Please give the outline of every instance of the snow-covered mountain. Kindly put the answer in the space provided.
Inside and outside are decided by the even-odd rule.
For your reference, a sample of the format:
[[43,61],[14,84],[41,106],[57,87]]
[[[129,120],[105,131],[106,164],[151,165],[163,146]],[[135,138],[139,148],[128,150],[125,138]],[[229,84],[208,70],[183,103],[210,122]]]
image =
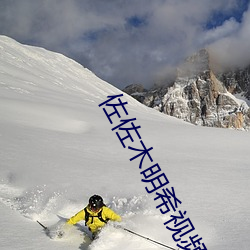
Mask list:
[[132,85],[124,89],[125,92],[131,95],[147,106],[154,108],[165,114],[173,116],[194,124],[203,126],[229,128],[243,129],[248,130],[250,127],[250,113],[249,102],[250,78],[249,68],[242,70],[227,71],[222,73],[213,68],[214,64],[211,59],[208,50],[204,49],[191,56],[178,68],[176,78],[171,86],[168,85],[156,86],[148,91],[137,86]]
[[[84,222],[67,231],[64,238],[50,240],[35,221],[38,220],[52,228],[59,220],[58,216],[68,218],[85,206],[90,195],[96,193],[102,195],[106,204],[122,216],[122,226],[155,240],[173,247],[177,244],[172,237],[173,233],[162,224],[169,220],[173,212],[163,214],[155,207],[159,204],[154,195],[146,191],[146,182],[142,182],[143,176],[141,172],[145,169],[139,169],[139,159],[129,161],[137,154],[127,146],[140,149],[142,140],[147,148],[153,147],[151,155],[155,163],[159,164],[169,181],[168,188],[173,187],[177,198],[182,202],[177,209],[186,211],[195,228],[194,232],[200,236],[209,250],[248,250],[250,242],[249,237],[249,223],[248,216],[250,204],[249,197],[250,178],[249,161],[249,133],[241,131],[216,129],[194,126],[149,108],[97,77],[91,72],[65,56],[39,48],[22,45],[8,37],[0,36],[0,201],[1,221],[0,248],[6,250],[21,249],[45,249],[136,250],[163,249],[160,246],[122,230],[109,225],[104,229],[97,240],[91,244],[85,234]],[[112,128],[119,123],[121,118],[116,117],[111,125],[100,104],[107,100],[107,96],[123,94],[122,101],[127,102],[126,108],[130,118],[137,118],[133,121],[138,128],[141,139],[133,137],[135,141],[125,140],[126,148],[124,148]],[[151,162],[146,156],[144,162],[147,167],[152,166]]]

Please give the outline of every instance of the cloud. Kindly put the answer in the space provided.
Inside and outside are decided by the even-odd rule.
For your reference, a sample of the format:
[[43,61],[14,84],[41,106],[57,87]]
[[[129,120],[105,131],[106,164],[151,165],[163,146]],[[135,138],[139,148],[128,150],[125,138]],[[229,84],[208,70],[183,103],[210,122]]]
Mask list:
[[[7,35],[21,42],[41,46],[54,51],[60,52],[76,60],[105,80],[121,88],[131,83],[142,83],[147,86],[165,79],[168,72],[184,58],[201,48],[212,45],[213,50],[225,57],[226,50],[222,53],[223,46],[229,48],[234,47],[238,44],[242,45],[242,51],[248,48],[246,40],[249,39],[249,15],[247,11],[242,20],[234,16],[235,11],[242,8],[238,0],[212,0],[208,1],[186,0],[154,0],[135,0],[131,1],[117,0],[74,0],[70,1],[64,0],[51,0],[37,1],[29,0],[15,1],[1,0],[0,5],[0,33]],[[218,22],[218,16],[222,17],[223,22]],[[213,28],[208,28],[208,23],[213,24]]]
[[204,31],[204,34],[201,36],[200,41],[201,44],[210,44],[217,41],[236,33],[239,30],[240,26],[240,25],[233,17],[228,20],[225,20],[223,24],[222,25],[212,29]]
[[[249,41],[250,39],[250,9],[244,13],[241,23],[236,24],[237,27],[233,28],[231,32],[225,32],[226,35],[221,37],[221,39],[214,39],[215,41],[210,44],[210,50],[213,54],[215,58],[218,63],[223,65],[226,67],[233,67],[237,66],[242,67],[246,66],[250,64],[250,55],[249,57],[250,45]],[[217,29],[225,30],[228,28],[226,23]]]

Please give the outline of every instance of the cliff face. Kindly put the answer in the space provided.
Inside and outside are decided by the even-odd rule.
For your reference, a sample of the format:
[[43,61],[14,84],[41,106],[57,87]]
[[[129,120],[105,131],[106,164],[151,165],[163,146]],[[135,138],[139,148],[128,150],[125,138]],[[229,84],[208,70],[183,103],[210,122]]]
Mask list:
[[[240,94],[246,98],[250,96],[249,85],[250,67],[246,69],[242,70],[221,73],[215,75],[210,66],[209,54],[207,50],[201,50],[196,54],[188,58],[177,70],[177,76],[173,84],[169,87],[165,86],[157,87],[147,91],[137,86],[137,92],[133,91],[129,93],[139,101],[148,106],[156,109],[164,113],[184,120],[197,125],[228,128],[247,129],[250,127],[250,110],[246,102],[237,98],[232,94]],[[128,93],[127,89],[132,89],[132,85],[123,91]]]
[[239,93],[249,100],[250,100],[250,66],[247,67],[243,69],[239,69],[229,70],[223,73],[219,74],[218,75],[218,79],[224,83],[229,92],[235,94]]

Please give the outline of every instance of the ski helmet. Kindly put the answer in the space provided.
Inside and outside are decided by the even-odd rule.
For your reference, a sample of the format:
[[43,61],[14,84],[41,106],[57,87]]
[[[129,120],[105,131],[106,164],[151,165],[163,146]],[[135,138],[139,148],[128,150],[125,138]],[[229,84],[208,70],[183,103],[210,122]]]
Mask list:
[[89,204],[90,208],[94,210],[98,210],[103,207],[104,204],[103,201],[102,197],[98,195],[95,195],[91,196],[89,200]]

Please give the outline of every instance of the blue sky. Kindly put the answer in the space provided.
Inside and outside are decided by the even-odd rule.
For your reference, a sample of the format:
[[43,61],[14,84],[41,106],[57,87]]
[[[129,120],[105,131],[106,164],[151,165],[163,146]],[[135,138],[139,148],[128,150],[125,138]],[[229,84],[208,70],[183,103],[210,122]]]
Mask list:
[[64,54],[79,62],[103,79],[120,88],[132,83],[141,83],[148,87],[157,82],[164,82],[175,67],[185,58],[202,48],[209,48],[216,57],[216,60],[224,64],[245,64],[250,63],[249,53],[250,49],[250,19],[249,0],[133,0],[46,0],[42,1],[24,0],[0,0],[0,34],[9,36],[22,43],[39,46]]
[[206,27],[208,29],[216,28],[218,26],[222,26],[225,21],[226,20],[230,20],[228,19],[233,18],[239,23],[241,23],[242,22],[243,14],[247,11],[249,3],[249,0],[240,0],[237,2],[237,6],[230,11],[224,13],[222,8],[222,10],[219,9],[212,12],[211,17],[207,22]]

